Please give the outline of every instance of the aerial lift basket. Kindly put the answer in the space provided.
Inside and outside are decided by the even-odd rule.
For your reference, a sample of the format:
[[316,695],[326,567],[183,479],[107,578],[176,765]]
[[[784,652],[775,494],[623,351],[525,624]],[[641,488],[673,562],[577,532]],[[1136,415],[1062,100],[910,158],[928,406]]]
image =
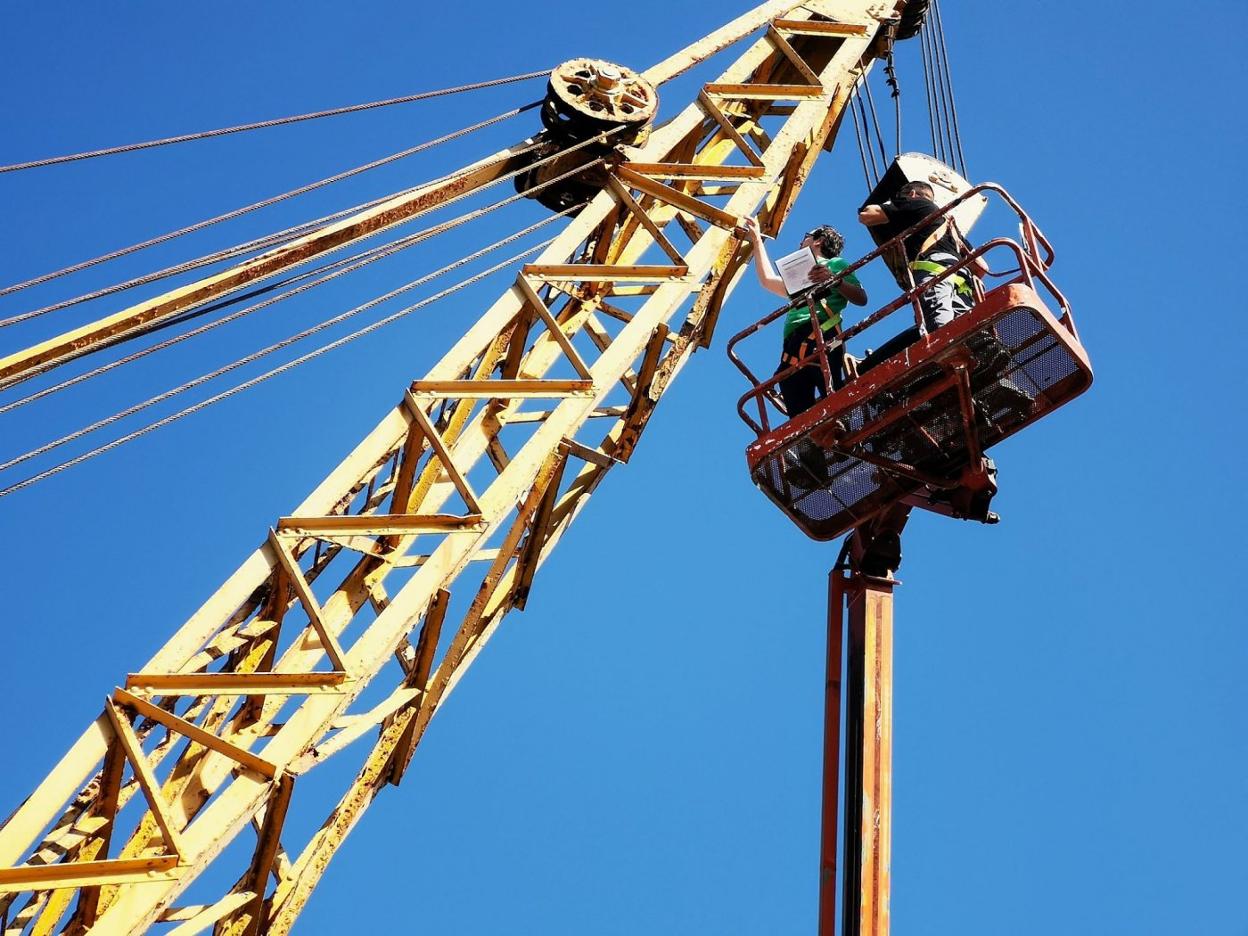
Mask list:
[[[817,348],[802,362],[766,380],[756,379],[737,355],[737,345],[786,313],[787,306],[733,337],[728,354],[754,386],[739,401],[738,412],[758,435],[745,454],[753,482],[807,534],[818,541],[834,539],[900,503],[968,517],[967,473],[982,472],[984,451],[1042,418],[1088,389],[1094,377],[1066,302],[1046,274],[1053,255],[1047,241],[1018,205],[1000,187],[987,183],[966,192],[964,199],[983,191],[996,192],[1019,214],[1022,244],[1002,237],[986,242],[935,281],[962,273],[973,258],[991,252],[1010,252],[1018,262],[1005,283],[986,291],[977,283],[973,308],[824,398],[810,410],[773,428],[770,412],[784,413],[775,387],[798,366],[828,366],[828,355],[842,353],[836,339]],[[913,308],[916,322],[922,321],[917,299],[930,282],[907,292],[839,337],[845,343],[902,307]],[[850,273],[885,251],[908,230],[849,268]],[[1040,296],[1043,288],[1061,309],[1056,315]]]

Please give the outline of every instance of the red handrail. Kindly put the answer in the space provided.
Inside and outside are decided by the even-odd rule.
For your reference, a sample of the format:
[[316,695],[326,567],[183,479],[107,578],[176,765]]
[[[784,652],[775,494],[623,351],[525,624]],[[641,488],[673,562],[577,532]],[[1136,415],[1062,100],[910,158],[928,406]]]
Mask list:
[[[1018,262],[1017,268],[998,275],[1014,275],[1008,282],[1022,282],[1034,289],[1038,280],[1056,299],[1062,311],[1060,321],[1078,339],[1068,303],[1047,274],[1056,257],[1048,238],[1007,191],[995,183],[981,183],[956,198],[938,212],[925,218],[881,244],[876,249],[836,274],[827,282],[775,310],[733,336],[727,346],[727,356],[753,386],[738,401],[738,414],[759,436],[771,431],[765,401],[770,400],[779,409],[773,388],[800,369],[818,360],[827,386],[831,386],[831,372],[828,357],[829,346],[837,347],[876,324],[908,303],[913,307],[916,325],[922,328],[924,320],[919,295],[967,267],[974,260],[997,247],[1012,250]],[[907,237],[923,229],[930,229],[934,218],[944,217],[969,198],[984,192],[996,193],[1019,216],[1022,245],[1009,238],[995,238],[985,242],[938,275],[908,290],[852,327],[838,333],[835,342],[817,341],[814,350],[766,380],[760,380],[738,356],[736,348],[740,342],[757,333],[793,309],[806,304],[810,310],[813,335],[823,336],[815,310],[815,304],[847,276],[898,245]],[[752,400],[758,405],[759,422],[746,415],[745,407]],[[982,286],[972,277],[977,302],[983,299]]]

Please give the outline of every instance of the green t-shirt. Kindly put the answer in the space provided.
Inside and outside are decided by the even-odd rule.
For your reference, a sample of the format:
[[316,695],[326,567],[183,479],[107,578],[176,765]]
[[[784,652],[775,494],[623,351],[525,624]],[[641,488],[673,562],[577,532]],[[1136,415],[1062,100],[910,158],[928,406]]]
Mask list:
[[[841,323],[841,313],[847,305],[847,300],[835,290],[823,299],[817,314],[823,331],[827,332]],[[783,335],[785,340],[801,327],[805,327],[809,332],[810,320],[810,311],[808,306],[804,305],[790,311],[786,316]],[[842,258],[836,257],[828,259],[822,258],[817,261],[832,273],[838,273],[848,268],[852,264]],[[855,274],[851,273],[842,281],[861,286]]]

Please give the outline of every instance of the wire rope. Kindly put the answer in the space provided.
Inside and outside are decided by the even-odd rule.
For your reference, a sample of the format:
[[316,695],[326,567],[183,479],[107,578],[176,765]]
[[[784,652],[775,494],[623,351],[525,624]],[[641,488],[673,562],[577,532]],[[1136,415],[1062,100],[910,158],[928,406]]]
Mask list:
[[[617,127],[584,140],[572,146],[559,150],[520,168],[499,176],[474,189],[466,190],[444,200],[432,207],[397,223],[407,223],[427,211],[436,210],[465,199],[583,148],[603,142],[627,128]],[[154,330],[154,323],[145,323],[113,336],[95,345],[85,347],[32,370],[10,381],[7,385],[0,381],[0,391],[18,380],[28,379],[85,356],[142,336]],[[581,166],[561,175],[526,189],[526,193],[536,192],[585,170],[587,166]],[[313,257],[290,265],[291,269],[311,261]],[[389,195],[372,203],[376,204],[406,193],[401,193],[397,196]],[[370,237],[380,233],[379,229],[363,236]],[[337,250],[346,247],[345,243],[332,249]],[[406,191],[416,191],[422,185]],[[189,312],[193,306],[183,312]]]
[[[123,436],[0,490],[0,497],[6,496],[187,416],[220,402],[394,322],[484,278],[554,243],[551,238],[416,303],[269,371]],[[3,470],[119,420],[211,379],[345,320],[483,256],[577,209],[573,208],[556,214],[409,283],[271,346],[112,416],[1,465]]]
[[118,293],[138,286],[145,285],[198,269],[254,251],[270,247],[283,245],[312,230],[318,225],[336,220],[350,211],[309,222],[247,242],[187,261],[107,287],[0,321],[0,327],[5,327],[52,312]]
[[[2,296],[101,264],[247,214],[410,156],[501,122],[540,105],[540,100],[513,109],[456,131],[289,191],[156,237],[5,288],[0,290]],[[81,297],[0,321],[1,328],[87,300]]]
[[[381,257],[380,252],[393,245],[383,245],[296,275],[272,285],[277,288],[302,281],[321,273],[328,274],[320,280],[240,310],[159,343],[32,393],[0,406],[0,414],[7,413],[135,361],[210,331],[314,287]],[[345,270],[340,268],[359,260],[359,265]],[[259,291],[244,297],[253,298]]]
[[924,76],[925,94],[927,102],[928,116],[932,147],[932,154],[936,159],[941,159],[941,148],[938,143],[935,92],[933,84],[932,66],[930,60],[928,46],[929,30],[921,29],[920,43],[922,54],[922,64]]
[[945,155],[944,161],[958,169],[956,150],[954,146],[948,97],[948,90],[944,81],[944,73],[941,62],[937,32],[934,28],[931,33],[932,51],[935,70],[938,110],[942,135],[944,139]]
[[874,187],[868,167],[865,146],[862,136],[859,118],[852,99],[848,108],[852,116],[855,132],[855,137],[858,145],[861,162],[864,174],[864,179],[868,193]]
[[863,84],[866,89],[869,106],[877,140],[879,145],[881,160],[881,166],[886,169],[889,163],[885,148],[884,137],[881,129],[869,79],[869,74],[863,78]]
[[[0,328],[35,316],[102,297],[201,268],[251,252],[284,245],[322,226],[374,207],[386,201],[409,194],[419,188],[447,182],[468,170],[461,170],[399,192],[382,196],[247,242],[187,261],[47,307],[0,321]],[[536,143],[511,150],[494,162],[485,164],[484,168],[539,149],[541,143]]]
[[873,180],[872,185],[878,184],[881,177],[879,168],[877,167],[874,146],[871,139],[871,132],[861,83],[855,93],[855,97],[862,120],[864,132],[865,151],[870,162]]
[[[171,338],[0,406],[0,414],[4,414],[115,369],[193,338],[297,295],[459,226],[472,222],[485,215],[528,197],[526,193],[518,193],[499,201],[405,236],[389,243],[375,247],[284,281],[279,285],[286,285],[322,273],[327,274],[320,278]],[[529,191],[539,191],[582,172],[582,166],[534,186]],[[13,463],[0,464],[0,471],[10,467]],[[138,337],[149,332],[142,332],[131,337]],[[455,198],[466,197],[466,192]],[[565,212],[551,217],[562,217]]]
[[952,117],[952,131],[961,167],[961,173],[964,178],[969,178],[960,130],[960,126],[953,87],[952,73],[943,21],[943,17],[939,0],[933,0],[933,6],[938,30],[946,80],[949,94],[949,106]]
[[148,141],[0,166],[0,173],[5,173],[148,149],[168,145],[291,124],[299,122],[351,113],[493,87],[550,75],[551,69],[522,74],[360,104],[186,134]]
[[525,258],[553,243],[553,237],[482,272],[396,313],[389,317],[313,351],[268,372],[121,437],[35,475],[0,490],[0,497],[9,495],[131,441],[240,393],[395,321],[505,268],[518,260]]
[[6,327],[44,314],[73,306],[208,266],[252,252],[286,244],[324,224],[331,223],[365,207],[380,203],[383,199],[378,199],[366,206],[354,206],[326,216],[299,224],[255,239],[186,261],[67,300],[1,320],[0,327]]
[[930,114],[934,122],[939,143],[937,157],[952,166],[952,144],[946,123],[942,116],[942,106],[943,96],[939,76],[939,64],[937,55],[934,24],[929,23],[924,26],[923,35],[932,69],[931,77],[932,87],[932,102]]
[[895,153],[900,156],[902,149],[902,115],[901,86],[896,70],[893,43],[890,41],[885,62],[886,81],[890,89],[891,96],[894,101],[896,142]]

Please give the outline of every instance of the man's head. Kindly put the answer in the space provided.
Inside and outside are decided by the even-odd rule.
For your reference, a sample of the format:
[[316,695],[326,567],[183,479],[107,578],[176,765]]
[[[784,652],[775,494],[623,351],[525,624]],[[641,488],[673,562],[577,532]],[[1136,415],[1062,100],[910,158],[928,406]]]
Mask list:
[[930,184],[920,181],[913,181],[907,183],[900,188],[897,193],[896,198],[903,200],[914,200],[918,199],[933,200],[934,196],[934,191]]
[[842,235],[834,228],[828,225],[823,225],[805,234],[799,246],[812,248],[816,253],[825,258],[839,257],[844,247],[844,240]]

